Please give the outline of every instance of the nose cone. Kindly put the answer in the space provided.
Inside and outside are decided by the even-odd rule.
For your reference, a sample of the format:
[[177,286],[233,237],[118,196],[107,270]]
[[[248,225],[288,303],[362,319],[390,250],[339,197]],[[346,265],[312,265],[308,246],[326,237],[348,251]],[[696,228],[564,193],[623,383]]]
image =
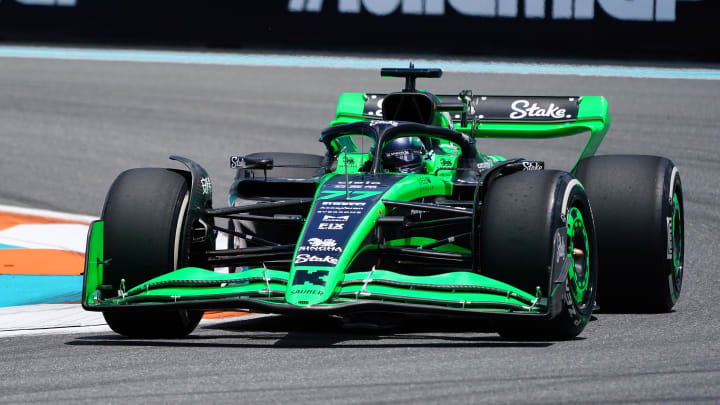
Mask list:
[[387,175],[376,177],[361,175],[348,176],[336,175],[325,182],[318,191],[316,199],[297,244],[285,298],[289,304],[304,306],[319,304],[331,299],[337,285],[342,281],[345,271],[375,225],[381,206],[380,199],[388,189],[405,177],[396,175]]
[[321,303],[329,299],[332,294],[332,286],[327,285],[330,271],[327,267],[323,268],[303,267],[296,267],[294,277],[289,284],[286,296],[286,301],[291,304],[301,306],[307,306]]

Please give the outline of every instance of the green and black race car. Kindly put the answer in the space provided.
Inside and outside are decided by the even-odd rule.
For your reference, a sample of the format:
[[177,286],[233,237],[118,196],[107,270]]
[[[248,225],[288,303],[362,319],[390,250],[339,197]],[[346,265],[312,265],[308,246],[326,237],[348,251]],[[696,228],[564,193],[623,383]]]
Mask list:
[[[176,156],[189,170],[152,168],[132,169],[121,173],[108,191],[101,219],[90,225],[82,301],[85,310],[102,311],[112,330],[129,337],[182,337],[193,331],[205,310],[235,309],[266,313],[382,318],[387,313],[491,320],[490,324],[505,338],[568,339],[582,333],[597,303],[609,310],[669,311],[679,297],[683,273],[683,202],[680,175],[671,161],[662,157],[627,155],[593,156],[610,125],[607,100],[602,97],[548,97],[480,96],[466,90],[454,95],[437,95],[415,88],[416,78],[439,78],[440,70],[411,68],[382,70],[382,75],[405,78],[404,90],[388,94],[345,93],[340,98],[335,118],[319,139],[327,151],[321,155],[272,152],[230,157],[230,166],[238,171],[230,192],[230,207],[212,207],[212,184],[206,171],[194,161]],[[512,159],[480,153],[474,145],[481,138],[544,138],[568,136],[590,131],[590,137],[575,166],[568,171],[546,170],[542,161]],[[229,235],[227,248],[215,247],[218,233]]]

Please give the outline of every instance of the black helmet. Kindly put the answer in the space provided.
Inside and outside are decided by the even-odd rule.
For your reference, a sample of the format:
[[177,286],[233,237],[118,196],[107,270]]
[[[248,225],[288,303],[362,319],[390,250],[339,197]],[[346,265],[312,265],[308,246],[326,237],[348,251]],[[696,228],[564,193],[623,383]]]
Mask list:
[[381,154],[383,168],[387,171],[393,172],[410,173],[425,173],[425,161],[424,159],[425,149],[421,141],[416,137],[401,137],[384,144]]

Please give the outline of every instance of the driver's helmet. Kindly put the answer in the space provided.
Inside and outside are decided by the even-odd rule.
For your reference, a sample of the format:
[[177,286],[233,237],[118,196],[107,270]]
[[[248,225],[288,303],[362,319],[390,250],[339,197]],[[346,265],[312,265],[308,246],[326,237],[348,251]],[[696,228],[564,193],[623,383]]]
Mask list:
[[383,169],[390,172],[411,173],[425,173],[425,157],[426,150],[418,137],[400,137],[389,142],[384,145],[381,152],[381,156]]

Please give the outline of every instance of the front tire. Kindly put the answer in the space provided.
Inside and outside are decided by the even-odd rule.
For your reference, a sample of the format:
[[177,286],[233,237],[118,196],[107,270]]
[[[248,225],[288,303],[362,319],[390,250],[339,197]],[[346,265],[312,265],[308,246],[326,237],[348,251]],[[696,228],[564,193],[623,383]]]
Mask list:
[[[112,185],[107,195],[101,219],[105,222],[104,247],[105,257],[111,259],[103,274],[103,283],[112,286],[112,293],[105,292],[103,298],[109,298],[122,288],[126,291],[153,278],[176,270],[181,264],[181,258],[183,221],[188,207],[189,189],[186,177],[181,173],[169,169],[144,168],[129,170],[121,173]],[[106,322],[115,332],[128,337],[157,338],[177,338],[185,336],[193,331],[202,317],[202,311],[173,310],[161,311],[103,312]]]
[[[598,272],[593,215],[582,185],[565,172],[548,170],[535,172],[520,172],[496,179],[483,203],[479,243],[480,267],[482,274],[534,294],[539,286],[544,297],[548,295],[550,271],[561,247],[565,249],[559,253],[571,261],[569,273],[564,283],[555,294],[562,294],[562,310],[551,320],[500,320],[494,323],[498,333],[506,339],[559,340],[572,339],[581,333],[590,319],[595,302]],[[556,235],[557,231],[564,241],[558,242]]]

